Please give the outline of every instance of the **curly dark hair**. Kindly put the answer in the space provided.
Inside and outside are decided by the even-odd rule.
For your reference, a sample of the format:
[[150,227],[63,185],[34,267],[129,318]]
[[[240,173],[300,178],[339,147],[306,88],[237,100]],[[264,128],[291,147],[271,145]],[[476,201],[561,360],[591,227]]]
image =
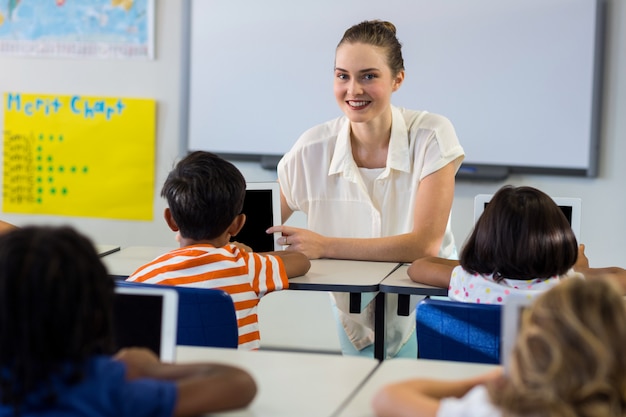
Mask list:
[[52,227],[30,226],[12,231],[0,237],[0,341],[0,400],[3,404],[12,405],[17,416],[20,412],[20,408],[33,392],[41,393],[41,401],[52,404],[55,399],[54,379],[70,385],[79,382],[83,377],[83,365],[88,358],[97,354],[111,354],[113,349],[113,322],[112,317],[114,282],[108,275],[91,241],[70,227]]

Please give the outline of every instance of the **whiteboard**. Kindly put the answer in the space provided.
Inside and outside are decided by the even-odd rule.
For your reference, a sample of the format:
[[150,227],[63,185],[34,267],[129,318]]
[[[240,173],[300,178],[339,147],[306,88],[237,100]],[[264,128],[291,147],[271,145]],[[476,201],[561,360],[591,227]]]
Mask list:
[[341,115],[333,94],[333,69],[335,48],[346,28],[363,20],[379,18],[394,23],[403,48],[406,72],[404,84],[392,97],[392,103],[397,106],[443,114],[451,120],[467,156],[460,172],[470,174],[485,167],[501,167],[512,172],[539,172],[594,176],[597,169],[604,0],[463,0],[319,0],[308,2],[284,0],[187,0],[186,14],[188,33],[184,54],[186,78],[183,93],[183,135],[190,150],[207,150],[244,159],[266,155],[278,157],[288,151],[300,135],[308,128]]

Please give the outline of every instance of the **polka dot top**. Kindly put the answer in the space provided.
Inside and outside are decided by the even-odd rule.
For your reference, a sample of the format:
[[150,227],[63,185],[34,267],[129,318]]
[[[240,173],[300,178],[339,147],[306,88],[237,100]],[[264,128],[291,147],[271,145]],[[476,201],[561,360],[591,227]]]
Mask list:
[[451,300],[466,302],[490,304],[503,304],[507,296],[511,294],[524,294],[531,299],[559,283],[561,278],[562,279],[576,273],[572,271],[563,276],[556,276],[545,279],[532,279],[528,280],[506,279],[506,278],[499,282],[495,281],[492,274],[488,275],[474,274],[465,271],[461,266],[457,266],[453,270],[448,291],[448,295]]

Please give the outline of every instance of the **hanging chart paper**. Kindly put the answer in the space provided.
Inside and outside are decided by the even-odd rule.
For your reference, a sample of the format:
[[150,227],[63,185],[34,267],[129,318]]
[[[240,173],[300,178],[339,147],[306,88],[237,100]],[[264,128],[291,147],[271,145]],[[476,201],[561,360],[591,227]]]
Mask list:
[[153,220],[153,209],[155,162],[155,100],[151,99],[10,93],[4,93],[3,212],[11,213],[60,215],[135,220]]

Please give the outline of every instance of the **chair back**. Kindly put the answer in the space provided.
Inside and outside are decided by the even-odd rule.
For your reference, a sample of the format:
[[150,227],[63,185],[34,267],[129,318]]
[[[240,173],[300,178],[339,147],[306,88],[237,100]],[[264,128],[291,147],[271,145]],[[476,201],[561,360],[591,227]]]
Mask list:
[[418,304],[416,311],[416,329],[418,344],[418,358],[497,364],[500,363],[501,324],[502,305],[493,305],[469,303],[447,300],[426,298]]
[[[233,300],[227,292],[219,289],[196,288],[177,286],[167,286],[178,291],[179,301],[177,336],[177,345],[183,345],[234,348],[238,347],[238,325]],[[141,286],[148,287],[158,285],[125,281],[116,281],[116,285],[132,287]]]

